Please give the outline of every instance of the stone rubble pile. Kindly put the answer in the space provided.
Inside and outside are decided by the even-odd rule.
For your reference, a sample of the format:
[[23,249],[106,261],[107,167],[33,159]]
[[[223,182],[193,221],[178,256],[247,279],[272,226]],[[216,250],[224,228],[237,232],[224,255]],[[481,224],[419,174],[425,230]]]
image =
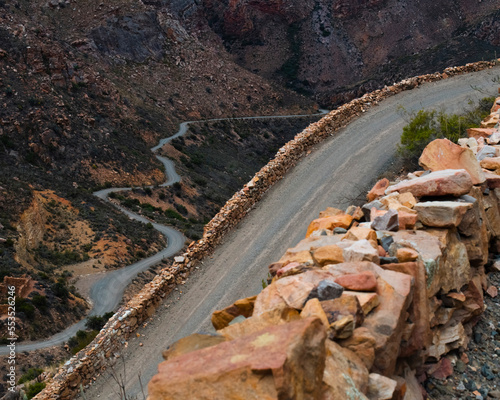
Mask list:
[[[469,130],[469,138],[459,139],[460,146],[445,139],[434,140],[423,151],[419,161],[424,170],[412,173],[399,182],[379,181],[368,194],[368,202],[362,207],[351,206],[345,211],[329,207],[309,224],[306,237],[268,268],[273,280],[258,296],[239,300],[225,309],[213,313],[212,322],[218,334],[195,334],[182,339],[163,353],[164,360],[149,385],[149,400],[189,399],[368,399],[372,400],[424,399],[425,391],[420,385],[428,376],[446,377],[448,367],[464,356],[474,326],[484,310],[483,292],[489,288],[485,269],[490,253],[500,253],[500,168],[495,158],[500,159],[499,97],[482,126],[489,131]],[[490,157],[480,158],[487,146],[493,149]]]
[[[434,82],[454,76],[478,71],[494,67],[497,63],[480,61],[463,66],[447,68],[444,72],[419,76],[407,79],[388,87],[369,93],[334,110],[319,121],[308,127],[280,149],[275,157],[255,175],[253,179],[232,197],[212,220],[206,225],[203,237],[190,245],[187,251],[176,259],[172,265],[164,269],[133,298],[126,306],[119,309],[97,336],[94,341],[68,361],[47,384],[46,388],[36,396],[34,400],[51,399],[71,399],[101,371],[116,360],[131,334],[153,314],[163,298],[175,288],[177,284],[183,283],[199,262],[209,255],[223,238],[251,209],[271,186],[282,178],[313,146],[335,133],[354,119],[384,99],[406,90],[411,90],[427,82]],[[412,200],[400,199],[405,208],[399,211],[398,218],[399,224],[411,226],[415,218],[408,205]],[[362,300],[365,311],[378,302],[379,298],[368,292],[358,296]],[[354,257],[361,251],[368,252],[367,243],[362,241],[346,252]],[[375,206],[374,212],[382,223],[387,220],[394,222],[394,209],[387,213],[379,212]],[[356,222],[368,210],[359,210],[354,208],[347,214]],[[337,363],[348,362],[346,358],[338,358]],[[329,249],[324,249],[315,256],[320,257]],[[355,235],[355,231],[351,229],[348,235]],[[326,363],[333,363],[332,359],[328,358]],[[336,345],[332,342],[329,352]],[[327,253],[322,257],[330,257]],[[346,375],[346,380],[352,380]]]

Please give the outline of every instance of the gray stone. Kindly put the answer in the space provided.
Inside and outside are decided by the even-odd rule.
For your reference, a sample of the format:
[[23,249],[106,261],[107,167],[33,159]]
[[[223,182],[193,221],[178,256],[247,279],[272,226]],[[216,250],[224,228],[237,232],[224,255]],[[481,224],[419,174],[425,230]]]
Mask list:
[[344,290],[342,286],[332,281],[328,280],[323,280],[319,282],[318,286],[313,289],[308,296],[304,304],[305,305],[310,299],[317,298],[321,301],[332,300],[341,297]]
[[372,207],[373,208],[375,208],[379,210],[384,210],[385,206],[378,200],[374,200],[374,201],[367,203],[362,206],[362,211],[364,215],[366,221],[370,221],[370,216]]
[[478,160],[479,161],[483,160],[485,158],[491,157],[495,157],[496,155],[496,150],[494,147],[487,145],[486,145],[477,153],[476,157]]
[[338,227],[333,230],[334,235],[335,234],[343,234],[347,233],[347,230],[343,228],[339,227]]
[[399,263],[399,261],[397,257],[380,257],[380,265],[383,265],[395,263]]
[[398,212],[395,210],[389,210],[388,212],[381,216],[376,217],[372,222],[371,228],[378,231],[398,231],[399,227],[399,223]]

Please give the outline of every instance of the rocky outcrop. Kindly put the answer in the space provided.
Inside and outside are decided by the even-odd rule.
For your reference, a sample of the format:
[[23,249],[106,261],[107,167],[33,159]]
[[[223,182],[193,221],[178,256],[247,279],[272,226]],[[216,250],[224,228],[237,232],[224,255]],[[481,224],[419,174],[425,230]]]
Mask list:
[[[102,369],[115,359],[113,355],[122,347],[126,340],[139,325],[154,313],[163,297],[189,276],[190,271],[206,256],[210,254],[226,233],[236,225],[271,186],[283,177],[286,173],[312,146],[328,137],[353,120],[356,116],[384,99],[404,90],[410,90],[425,82],[430,82],[465,73],[492,67],[494,63],[480,62],[461,67],[449,68],[443,73],[415,77],[366,95],[334,110],[317,123],[311,125],[280,149],[275,158],[262,168],[244,188],[236,193],[207,225],[202,239],[192,243],[179,261],[161,271],[144,289],[114,315],[90,345],[62,367],[46,387],[35,399],[68,399],[78,392],[79,384],[84,385]],[[354,318],[344,314],[336,325],[337,332],[347,335],[353,328],[352,335],[344,340],[345,348],[356,352],[365,365],[374,365],[376,339],[368,329],[362,326],[357,328],[353,325]],[[265,326],[268,319],[272,321],[286,321],[294,319],[294,312],[282,311],[289,308],[281,297],[274,297],[280,310],[277,314],[274,307],[269,307],[274,318],[263,318],[267,311],[260,313],[259,327]],[[374,292],[351,292],[351,296],[357,296],[361,309],[367,312],[380,304],[380,296]],[[354,220],[361,218],[361,212],[355,207],[351,207],[348,214],[353,216]],[[406,305],[405,288],[400,288],[402,303]],[[302,266],[294,271],[310,271],[310,266]],[[348,382],[357,380],[346,374],[344,380]],[[422,270],[413,273],[422,280]],[[376,240],[382,241],[389,251],[385,237]],[[420,315],[418,310],[414,310],[414,315]],[[360,233],[352,231],[353,236]],[[232,325],[223,329],[231,329]],[[307,300],[308,294],[302,299]],[[389,284],[386,288],[391,291]]]

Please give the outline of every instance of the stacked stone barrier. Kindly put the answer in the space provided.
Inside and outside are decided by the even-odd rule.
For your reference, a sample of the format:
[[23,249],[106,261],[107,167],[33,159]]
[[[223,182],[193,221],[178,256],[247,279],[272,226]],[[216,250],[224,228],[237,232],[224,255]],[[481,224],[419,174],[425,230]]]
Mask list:
[[191,243],[181,259],[163,270],[124,306],[119,309],[89,345],[80,351],[61,367],[54,377],[50,378],[45,389],[33,399],[71,399],[99,373],[116,360],[130,335],[145,321],[153,315],[163,298],[167,295],[180,283],[185,280],[196,265],[207,256],[211,254],[227,232],[239,223],[272,185],[284,177],[287,172],[314,146],[340,130],[358,116],[385,99],[406,90],[411,90],[427,82],[433,82],[459,75],[483,70],[497,65],[497,61],[488,62],[482,61],[463,66],[446,68],[444,72],[417,76],[366,94],[332,111],[319,121],[310,125],[279,150],[274,158],[266,165],[240,190],[229,199],[219,212],[205,227],[203,237],[198,241]]
[[[351,205],[344,211],[330,206],[309,224],[305,238],[269,266],[271,278],[268,285],[258,295],[238,300],[225,308],[214,312],[211,319],[217,334],[193,334],[179,340],[162,353],[164,359],[148,386],[149,400],[174,400],[187,398],[262,399],[381,400],[422,400],[428,396],[421,383],[430,378],[443,381],[452,376],[459,361],[475,370],[475,362],[470,362],[466,351],[474,329],[485,309],[484,290],[490,297],[497,297],[499,286],[495,275],[489,284],[486,268],[499,272],[500,223],[500,100],[498,96],[489,116],[481,122],[481,127],[468,129],[468,138],[458,139],[458,145],[446,139],[435,139],[426,146],[419,160],[422,170],[410,173],[394,182],[382,178],[367,194],[367,202],[361,207]],[[476,398],[495,397],[495,383],[486,385],[484,380],[477,385]],[[494,360],[484,362],[482,370],[487,381],[500,377]],[[425,387],[432,389],[434,384],[430,381]]]

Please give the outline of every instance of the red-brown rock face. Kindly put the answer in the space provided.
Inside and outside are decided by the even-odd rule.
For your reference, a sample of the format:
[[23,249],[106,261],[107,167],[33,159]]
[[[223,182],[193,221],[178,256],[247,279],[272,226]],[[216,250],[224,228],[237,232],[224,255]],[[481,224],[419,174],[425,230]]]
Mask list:
[[[326,104],[349,100],[367,90],[372,89],[383,81],[388,85],[402,78],[443,69],[451,65],[461,65],[465,60],[489,58],[482,53],[473,56],[474,42],[492,49],[490,58],[494,58],[494,46],[500,47],[500,26],[494,14],[497,7],[495,2],[448,1],[444,0],[414,2],[406,0],[340,0],[311,2],[302,0],[204,0],[202,10],[211,27],[224,41],[228,49],[242,66],[258,74],[316,94]],[[458,29],[468,30],[465,35],[458,37],[453,36]]]

